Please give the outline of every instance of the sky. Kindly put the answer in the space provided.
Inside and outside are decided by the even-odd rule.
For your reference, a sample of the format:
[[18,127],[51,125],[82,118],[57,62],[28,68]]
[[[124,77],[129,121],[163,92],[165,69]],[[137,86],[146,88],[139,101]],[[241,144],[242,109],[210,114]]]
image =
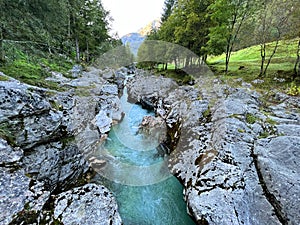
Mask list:
[[118,33],[119,37],[121,37],[129,33],[136,32],[141,28],[145,26],[152,21],[156,19],[161,17],[163,6],[164,0],[102,0],[102,4],[107,11],[110,11],[110,15],[114,20],[111,24],[112,29],[111,33]]

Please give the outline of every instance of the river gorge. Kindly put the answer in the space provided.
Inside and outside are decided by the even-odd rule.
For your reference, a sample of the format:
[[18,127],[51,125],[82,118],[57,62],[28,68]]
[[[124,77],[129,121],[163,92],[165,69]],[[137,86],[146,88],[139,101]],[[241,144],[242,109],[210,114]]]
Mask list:
[[[299,168],[300,100],[278,92],[266,99],[251,88],[251,84],[238,81],[236,87],[229,86],[218,79],[204,76],[192,86],[179,85],[171,79],[153,75],[135,68],[105,69],[91,68],[72,79],[54,75],[51,79],[63,86],[69,87],[69,91],[63,92],[53,91],[24,84],[1,73],[8,80],[0,81],[1,177],[0,224],[160,224],[295,224],[299,222]],[[153,138],[146,136],[149,132],[145,118],[165,122],[161,134]],[[146,126],[140,129],[144,121]],[[128,80],[124,87],[126,76]]]

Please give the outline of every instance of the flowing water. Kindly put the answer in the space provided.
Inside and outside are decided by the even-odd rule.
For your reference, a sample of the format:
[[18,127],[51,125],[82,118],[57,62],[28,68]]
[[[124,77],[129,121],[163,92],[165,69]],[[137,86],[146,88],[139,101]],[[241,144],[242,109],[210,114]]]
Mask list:
[[124,225],[191,225],[195,224],[186,211],[186,205],[183,199],[183,187],[175,177],[170,174],[167,168],[166,161],[157,151],[158,142],[148,138],[139,132],[139,126],[144,116],[149,115],[154,116],[154,113],[144,109],[139,105],[127,102],[127,92],[125,87],[123,96],[121,98],[121,104],[125,115],[121,123],[112,127],[105,145],[99,147],[96,157],[103,159],[107,162],[102,170],[100,170],[100,174],[105,178],[105,183],[115,195],[119,206],[119,211],[123,221]]

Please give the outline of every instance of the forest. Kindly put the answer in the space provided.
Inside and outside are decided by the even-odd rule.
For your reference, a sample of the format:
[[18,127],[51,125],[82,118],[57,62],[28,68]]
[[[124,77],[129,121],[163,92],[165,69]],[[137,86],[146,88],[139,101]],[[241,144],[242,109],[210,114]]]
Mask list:
[[[148,40],[159,40],[180,45],[190,50],[199,56],[199,62],[204,62],[208,63],[210,56],[215,56],[224,54],[224,65],[223,69],[226,74],[229,70],[231,57],[234,52],[248,47],[257,45],[257,57],[259,59],[257,76],[261,78],[266,76],[269,67],[279,48],[282,48],[281,41],[286,40],[294,40],[293,45],[293,51],[291,55],[290,77],[294,79],[300,75],[299,71],[300,29],[300,2],[287,0],[283,1],[279,0],[193,0],[186,1],[182,0],[166,0],[164,6],[164,12],[161,19],[162,23],[160,28],[154,31],[148,36]],[[161,48],[147,50],[147,46],[142,47],[140,53],[140,58],[154,51],[161,51]],[[180,64],[187,67],[192,61],[187,56],[186,61]],[[157,62],[146,62],[149,64],[155,66]],[[170,51],[165,53],[167,58],[167,54],[174,54]],[[175,59],[175,68],[179,66]],[[165,63],[163,68],[168,69]]]
[[29,51],[34,49],[49,53],[62,54],[74,58],[78,63],[81,59],[88,62],[92,58],[106,51],[119,41],[109,36],[108,32],[110,19],[108,13],[103,7],[100,0],[66,0],[58,1],[52,0],[48,1],[38,0],[26,0],[22,1],[16,0],[1,0],[0,3],[1,10],[0,33],[1,61],[9,60],[13,45],[19,44],[23,46],[22,50]]
[[[196,59],[192,57],[186,57],[182,60],[176,57],[177,53],[165,49],[158,45],[149,47],[142,44],[136,61],[143,61],[142,66],[167,70],[171,68],[187,67],[195,63],[207,63],[216,74],[235,72],[240,69],[246,68],[248,73],[255,77],[264,78],[271,67],[271,74],[282,73],[291,80],[297,80],[300,76],[300,16],[300,2],[287,0],[204,0],[165,0],[160,27],[151,31],[145,40],[157,40],[178,45],[188,49],[197,55]],[[113,20],[102,4],[100,0],[65,0],[59,1],[51,0],[47,1],[39,0],[0,0],[0,63],[1,71],[20,80],[34,84],[36,80],[42,81],[48,75],[44,68],[65,73],[76,63],[84,66],[93,63],[104,53],[121,45],[118,35],[110,35],[110,26]],[[133,57],[128,51],[128,45],[117,49],[123,53],[118,55],[127,60]],[[234,53],[247,47],[256,46],[253,52],[239,56]],[[148,61],[146,56],[155,54],[168,60],[157,62]],[[252,53],[256,55],[250,63],[249,58]],[[48,83],[38,82],[43,86],[49,87]],[[239,64],[232,60],[239,57]],[[285,65],[284,72],[280,68]]]

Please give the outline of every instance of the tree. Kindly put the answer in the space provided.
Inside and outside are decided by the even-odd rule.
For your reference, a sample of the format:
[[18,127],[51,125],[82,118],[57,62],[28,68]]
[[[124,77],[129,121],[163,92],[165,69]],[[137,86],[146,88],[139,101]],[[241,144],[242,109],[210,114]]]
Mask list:
[[[263,77],[266,75],[267,71],[272,59],[276,52],[280,41],[283,37],[283,33],[284,34],[289,25],[289,20],[291,16],[294,9],[294,1],[269,0],[261,2],[261,7],[258,13],[257,19],[259,25],[256,30],[259,43],[260,43],[260,47],[261,63],[259,77]],[[266,43],[271,39],[275,39],[275,43],[274,47]],[[270,55],[266,55],[269,49]]]
[[293,79],[296,79],[296,77],[300,77],[300,16],[299,18],[300,10],[300,3],[298,0],[293,7],[294,7],[293,10],[290,23],[293,30],[292,36],[296,36],[298,39],[298,43],[296,53],[296,58],[293,71]]
[[161,22],[165,22],[169,17],[171,15],[174,8],[178,1],[176,0],[165,0],[164,5],[162,16],[161,18]]
[[239,33],[246,18],[252,15],[254,8],[255,10],[256,0],[217,0],[209,6],[210,13],[210,17],[213,25],[210,29],[208,45],[211,53],[214,54],[222,54],[224,51],[226,56],[225,63],[225,71],[227,74],[231,55]]
[[[171,14],[167,18],[162,24],[160,29],[158,33],[161,40],[173,43],[180,45],[189,49],[195,53],[205,61],[206,60],[207,50],[206,46],[208,39],[207,37],[209,29],[210,19],[206,16],[208,7],[212,1],[210,0],[192,0],[186,1],[182,0],[178,0],[175,5],[173,5]],[[187,58],[185,60],[185,66],[189,66],[193,62],[193,57],[187,55]],[[177,60],[178,59],[174,58],[175,64],[177,67]],[[169,48],[169,53],[174,55],[170,49]]]

